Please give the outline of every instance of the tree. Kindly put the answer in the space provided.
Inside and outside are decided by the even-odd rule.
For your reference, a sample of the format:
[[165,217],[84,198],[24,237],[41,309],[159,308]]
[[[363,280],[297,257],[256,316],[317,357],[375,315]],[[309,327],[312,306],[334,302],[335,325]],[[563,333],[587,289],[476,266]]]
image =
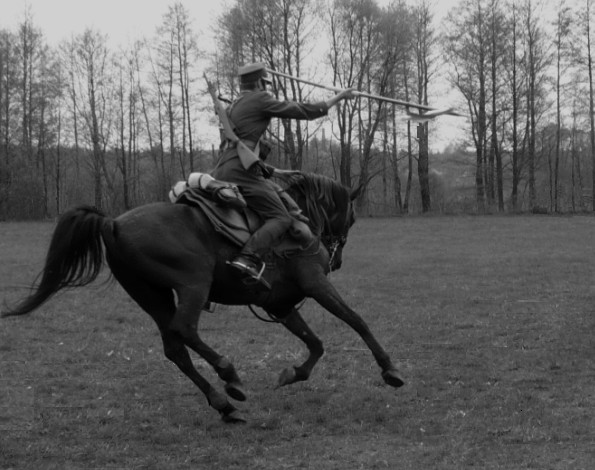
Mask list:
[[[283,0],[275,2],[274,10],[268,11],[267,16],[266,27],[256,29],[255,39],[262,45],[263,56],[271,69],[295,76],[300,76],[305,69],[304,60],[312,50],[312,41],[308,34],[314,30],[315,18],[315,3],[310,0]],[[276,139],[281,141],[283,150],[290,168],[295,169],[302,169],[307,146],[311,134],[310,129],[311,123],[297,121],[289,119],[282,119],[283,137],[277,134]],[[277,84],[280,96],[285,100],[298,101],[304,101],[307,94],[304,86],[292,80],[278,79]],[[276,11],[278,15],[277,19],[271,11]]]
[[519,58],[519,51],[518,47],[519,43],[518,36],[519,23],[516,4],[513,0],[511,7],[511,13],[509,30],[511,34],[508,39],[510,47],[505,47],[504,52],[504,70],[509,72],[508,80],[511,103],[512,114],[511,121],[511,155],[512,177],[511,200],[512,210],[516,212],[518,209],[518,194],[521,175],[521,166],[519,162],[519,107],[521,80],[519,76],[518,66]]
[[25,13],[25,19],[19,28],[17,49],[17,53],[21,62],[20,69],[20,85],[21,91],[20,95],[21,105],[21,144],[28,162],[33,164],[33,137],[35,100],[35,73],[40,71],[39,63],[41,54],[41,31],[33,25],[30,10]]
[[9,204],[11,189],[13,185],[13,174],[14,146],[12,130],[14,126],[14,103],[16,99],[15,87],[16,81],[17,60],[15,47],[16,39],[15,35],[5,30],[0,30],[0,219],[7,217],[10,209]]
[[[198,62],[199,54],[196,36],[192,30],[188,12],[182,3],[177,2],[170,7],[164,18],[164,29],[167,25],[173,36],[175,43],[175,53],[178,64],[177,74],[178,76],[182,122],[181,128],[182,132],[182,139],[180,143],[182,174],[185,174],[186,163],[190,172],[194,171],[195,165],[193,130],[193,122],[191,110],[191,87],[193,83],[191,76],[191,64]],[[186,156],[186,149],[188,145],[188,156]]]
[[123,205],[126,210],[132,207],[131,199],[133,192],[131,186],[135,179],[133,175],[136,171],[136,163],[138,136],[138,92],[136,78],[136,66],[140,44],[136,43],[131,50],[121,52],[120,59],[115,65],[118,75],[116,94],[118,102],[118,114],[115,125],[118,141],[119,161],[118,168],[121,172]]
[[[396,25],[390,21],[398,18],[398,14],[388,10],[381,11],[373,0],[336,0],[329,11],[329,20],[331,45],[330,58],[334,85],[341,88],[353,88],[370,93],[384,95],[388,94],[394,85],[393,76],[399,63],[400,56],[404,53],[402,43],[406,31],[398,27],[402,24],[399,20]],[[340,151],[339,175],[343,184],[352,185],[353,149],[356,138],[359,158],[359,179],[358,183],[366,187],[375,174],[371,169],[374,163],[374,156],[378,154],[374,149],[375,139],[381,122],[386,119],[385,102],[367,98],[351,103],[343,103],[337,108]],[[362,209],[365,203],[365,197],[359,203]]]
[[491,40],[490,49],[491,91],[491,132],[489,166],[489,178],[488,176],[489,188],[488,195],[491,203],[493,203],[497,196],[498,211],[504,211],[503,170],[502,154],[500,146],[498,128],[503,115],[500,111],[503,99],[499,99],[501,87],[501,81],[499,77],[503,71],[502,63],[505,55],[504,52],[506,38],[505,23],[499,0],[491,0],[490,7],[490,34]]
[[559,193],[560,163],[560,152],[562,136],[562,115],[561,111],[562,89],[562,66],[563,56],[566,56],[569,48],[565,41],[566,41],[570,33],[571,20],[569,14],[569,8],[564,6],[560,1],[555,23],[556,35],[555,39],[556,59],[556,137],[555,162],[553,189],[554,211],[559,212]]
[[[392,57],[390,71],[388,77],[388,85],[387,96],[398,98],[404,95],[405,101],[409,102],[409,77],[412,73],[411,69],[413,64],[412,55],[412,27],[415,23],[412,19],[413,15],[412,11],[400,2],[390,6],[383,12],[382,29],[383,47],[386,57]],[[390,106],[384,110],[386,122],[385,126],[386,141],[392,143],[385,152],[385,158],[389,159],[392,172],[394,199],[394,205],[398,212],[407,212],[409,207],[409,200],[411,188],[413,164],[411,126],[411,121],[407,120],[407,128],[406,141],[407,149],[406,156],[408,165],[404,199],[401,194],[402,186],[399,165],[402,158],[397,145],[397,137],[399,130],[397,124],[397,106]]]
[[480,212],[485,211],[485,153],[487,133],[487,117],[486,113],[487,91],[486,87],[487,75],[488,41],[485,39],[490,37],[486,22],[483,0],[463,0],[458,8],[449,13],[447,20],[449,33],[446,38],[447,55],[454,66],[450,78],[451,83],[461,92],[467,101],[472,123],[472,136],[475,148],[476,159],[475,178],[476,202]]
[[545,72],[549,60],[545,44],[543,28],[539,22],[535,6],[531,0],[525,0],[523,7],[525,30],[525,45],[527,52],[525,67],[525,72],[528,78],[527,99],[527,131],[528,147],[527,151],[528,165],[529,205],[533,210],[536,206],[536,181],[535,174],[537,157],[536,153],[537,119]]
[[91,167],[94,189],[94,205],[101,209],[104,203],[104,188],[106,183],[111,186],[111,182],[106,179],[108,175],[106,165],[106,148],[110,139],[112,110],[111,90],[111,75],[110,64],[112,63],[106,42],[107,38],[98,32],[88,29],[74,38],[75,70],[73,77],[76,90],[71,94],[81,97],[77,102],[77,114],[81,116],[84,122],[86,132],[85,136],[92,149]]
[[39,168],[43,191],[42,209],[44,218],[49,216],[50,190],[50,150],[55,143],[54,116],[52,110],[59,105],[60,85],[59,78],[58,65],[53,59],[47,47],[44,47],[41,52],[39,71],[41,72],[37,81],[37,85],[38,95],[36,99],[36,130],[35,128],[37,145],[36,152],[36,159]]
[[595,211],[595,109],[594,98],[595,94],[593,74],[593,50],[591,21],[593,9],[593,0],[584,0],[584,9],[580,10],[578,14],[579,33],[573,36],[573,41],[576,45],[575,50],[575,56],[587,74],[588,94],[589,138],[592,169],[592,192],[591,196],[592,202],[592,210]]
[[[184,178],[195,168],[194,141],[194,124],[191,101],[194,97],[191,90],[194,81],[191,77],[201,75],[193,73],[192,65],[198,62],[199,52],[196,37],[192,30],[188,12],[179,1],[168,8],[157,30],[154,42],[147,45],[148,60],[150,67],[150,83],[147,87],[150,91],[150,95],[139,87],[141,105],[145,122],[151,144],[151,154],[156,172],[158,194],[166,194],[168,190],[175,173]],[[135,60],[139,72],[139,61]]]
[[[417,67],[417,87],[416,94],[418,103],[427,106],[429,101],[428,94],[429,85],[432,75],[432,61],[437,38],[432,25],[432,15],[429,0],[420,0],[415,9],[415,41],[414,50]],[[422,211],[427,212],[431,210],[431,204],[429,170],[429,126],[428,121],[418,124],[417,133],[419,150],[418,161],[418,175],[421,197]]]
[[[335,0],[328,11],[331,45],[329,56],[333,78],[333,85],[342,88],[360,88],[363,77],[362,67],[370,58],[360,56],[360,51],[365,48],[357,44],[362,38],[353,33],[358,30],[357,24],[358,16],[354,10],[358,8],[364,9],[362,2],[346,0]],[[352,148],[356,123],[357,103],[344,102],[337,105],[337,122],[340,151],[339,160],[339,179],[343,185],[352,186]],[[365,4],[372,9],[373,1]]]

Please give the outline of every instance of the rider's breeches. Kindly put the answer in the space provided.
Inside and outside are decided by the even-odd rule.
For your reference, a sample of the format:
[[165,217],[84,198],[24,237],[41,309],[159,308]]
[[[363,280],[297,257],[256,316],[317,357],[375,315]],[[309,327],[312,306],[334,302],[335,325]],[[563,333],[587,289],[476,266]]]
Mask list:
[[250,238],[241,251],[245,254],[256,254],[261,255],[267,252],[282,236],[288,230],[292,223],[292,218],[275,190],[266,184],[262,184],[257,187],[242,187],[242,193],[249,207],[259,214],[264,221],[264,223]]
[[248,171],[244,170],[238,158],[224,159],[225,163],[218,165],[212,174],[217,179],[234,183],[239,186],[249,208],[259,214],[264,223],[250,238],[242,250],[243,254],[256,254],[261,255],[269,251],[272,245],[274,245],[289,228],[293,220],[277,192],[276,187],[263,177],[260,168],[256,165]]

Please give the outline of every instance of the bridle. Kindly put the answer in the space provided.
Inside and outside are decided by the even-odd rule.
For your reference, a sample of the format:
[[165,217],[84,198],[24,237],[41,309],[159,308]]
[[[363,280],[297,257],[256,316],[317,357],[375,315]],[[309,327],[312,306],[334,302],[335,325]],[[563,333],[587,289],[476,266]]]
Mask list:
[[342,222],[342,226],[339,230],[339,234],[334,233],[332,223],[326,215],[325,220],[326,234],[321,237],[321,241],[329,253],[330,257],[328,265],[329,267],[329,271],[332,271],[333,264],[339,250],[343,249],[347,241],[347,234],[353,222],[348,222],[353,219],[352,210],[350,205],[344,220]]
[[332,235],[332,234],[321,238],[322,243],[327,249],[329,253],[330,257],[328,265],[330,270],[332,270],[333,263],[335,259],[337,252],[345,246],[347,241],[347,235]]

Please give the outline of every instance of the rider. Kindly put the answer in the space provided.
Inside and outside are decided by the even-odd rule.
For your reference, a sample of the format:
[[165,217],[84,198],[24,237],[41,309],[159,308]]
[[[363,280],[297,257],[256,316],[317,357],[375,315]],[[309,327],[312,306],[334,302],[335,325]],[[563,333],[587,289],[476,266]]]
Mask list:
[[[292,217],[281,200],[273,185],[268,184],[266,180],[275,174],[279,175],[283,172],[259,160],[246,169],[238,152],[238,144],[224,138],[216,166],[212,174],[217,179],[237,184],[249,207],[259,214],[264,223],[249,239],[238,256],[229,263],[236,268],[256,279],[260,279],[263,266],[261,256],[273,246],[289,228],[292,222]],[[237,137],[258,156],[261,139],[273,117],[303,120],[311,120],[325,116],[330,108],[342,100],[353,98],[353,90],[343,90],[328,100],[311,104],[277,100],[266,89],[267,84],[271,83],[264,63],[251,63],[239,68],[240,95],[226,110]]]

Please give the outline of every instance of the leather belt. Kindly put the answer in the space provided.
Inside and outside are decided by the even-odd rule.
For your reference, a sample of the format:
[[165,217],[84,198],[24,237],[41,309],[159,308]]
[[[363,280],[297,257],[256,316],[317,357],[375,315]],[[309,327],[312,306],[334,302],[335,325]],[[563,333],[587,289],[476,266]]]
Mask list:
[[[237,142],[233,142],[232,140],[226,139],[222,144],[220,148],[220,149],[224,151],[225,150],[232,149],[237,147]],[[252,150],[254,150],[258,144],[258,142],[254,142],[242,139],[242,142]]]

